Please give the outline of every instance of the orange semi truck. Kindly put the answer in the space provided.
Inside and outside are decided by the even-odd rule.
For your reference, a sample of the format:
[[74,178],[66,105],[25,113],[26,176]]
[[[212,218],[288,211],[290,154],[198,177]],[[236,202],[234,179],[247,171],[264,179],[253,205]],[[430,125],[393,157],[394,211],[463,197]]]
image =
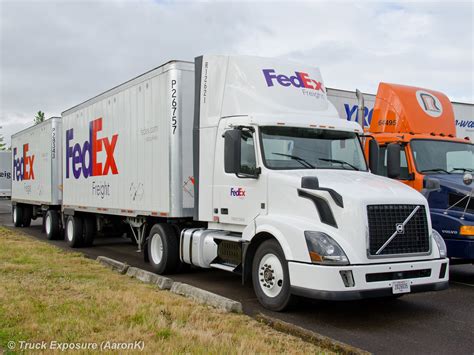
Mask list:
[[[427,199],[430,207],[433,228],[444,238],[448,249],[448,256],[455,262],[474,262],[474,203],[472,181],[472,174],[474,170],[474,146],[469,139],[456,138],[455,121],[452,105],[447,96],[437,91],[395,84],[380,83],[376,98],[366,146],[366,152],[369,159],[376,159],[373,155],[378,154],[377,174],[397,179],[423,193]],[[372,150],[368,147],[371,139],[375,139],[381,149]],[[363,108],[363,101],[358,105]]]

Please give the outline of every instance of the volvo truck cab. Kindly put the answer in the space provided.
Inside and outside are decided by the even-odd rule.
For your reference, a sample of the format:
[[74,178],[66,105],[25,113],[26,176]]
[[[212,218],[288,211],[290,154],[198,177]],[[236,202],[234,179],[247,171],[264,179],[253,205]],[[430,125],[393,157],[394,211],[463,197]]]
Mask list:
[[[328,100],[320,72],[316,68],[270,59],[249,57],[205,56],[197,58],[195,63],[196,75],[194,137],[194,221],[205,225],[183,229],[180,236],[180,261],[197,266],[217,268],[241,274],[243,281],[251,279],[258,299],[267,308],[277,310],[285,309],[293,295],[301,295],[320,299],[345,300],[369,297],[397,296],[404,293],[446,289],[448,285],[446,250],[442,238],[432,229],[427,201],[421,194],[403,184],[371,173],[365,161],[360,136],[363,132],[356,123],[339,119],[336,110]],[[150,260],[158,269],[163,260]]]

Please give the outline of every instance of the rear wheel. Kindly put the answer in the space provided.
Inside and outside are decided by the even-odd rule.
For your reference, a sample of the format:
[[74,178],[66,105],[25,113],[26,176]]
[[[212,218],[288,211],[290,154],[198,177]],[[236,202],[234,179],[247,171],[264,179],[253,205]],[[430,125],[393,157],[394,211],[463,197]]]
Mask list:
[[92,246],[96,233],[96,228],[95,217],[93,216],[85,216],[83,220],[83,238],[84,246]]
[[23,208],[22,223],[23,227],[29,227],[31,223],[32,215],[32,207],[27,205],[26,204]]
[[275,311],[282,311],[288,306],[292,298],[290,291],[290,282],[287,262],[283,252],[279,244],[276,240],[267,240],[259,246],[254,257],[252,268],[252,280],[255,293],[260,303],[266,308]]
[[179,255],[178,240],[175,228],[167,224],[155,224],[151,229],[149,234],[147,251],[149,261],[154,271],[159,274],[165,274],[175,272],[179,265]]
[[82,246],[84,242],[83,237],[83,226],[82,219],[77,216],[69,216],[67,219],[65,231],[66,235],[66,240],[69,246],[75,248]]
[[60,223],[59,214],[57,211],[53,210],[48,210],[44,218],[44,227],[47,237],[47,239],[52,240],[54,240],[59,239],[60,235]]
[[13,223],[15,227],[20,227],[22,226],[23,216],[23,209],[21,205],[20,205],[17,204],[12,207],[12,215]]

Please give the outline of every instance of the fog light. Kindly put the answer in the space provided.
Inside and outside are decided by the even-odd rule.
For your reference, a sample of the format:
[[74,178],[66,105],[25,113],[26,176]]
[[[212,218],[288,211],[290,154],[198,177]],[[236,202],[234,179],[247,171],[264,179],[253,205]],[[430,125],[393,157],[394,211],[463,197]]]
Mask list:
[[467,236],[474,236],[474,226],[467,226],[465,225],[460,227],[460,235]]
[[355,286],[355,282],[353,276],[353,274],[351,270],[342,270],[340,271],[339,271],[345,287],[353,287]]

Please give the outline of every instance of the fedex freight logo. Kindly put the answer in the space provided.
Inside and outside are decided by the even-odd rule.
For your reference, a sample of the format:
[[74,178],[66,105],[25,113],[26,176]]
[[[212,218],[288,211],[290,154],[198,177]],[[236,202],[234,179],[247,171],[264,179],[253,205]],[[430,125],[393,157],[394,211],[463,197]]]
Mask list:
[[[69,178],[71,169],[75,179],[77,179],[82,175],[86,178],[93,176],[102,176],[111,174],[116,175],[118,171],[114,157],[114,153],[118,137],[118,134],[114,134],[111,138],[105,137],[99,138],[98,136],[102,129],[102,118],[97,118],[89,123],[89,139],[84,142],[82,146],[77,142],[73,147],[72,142],[74,138],[74,129],[72,128],[66,131],[66,178]],[[105,161],[98,161],[98,152],[104,151],[106,155]]]
[[237,188],[231,187],[230,192],[230,196],[233,197],[244,198],[246,196],[246,192],[245,189],[241,188],[242,187]]
[[17,157],[17,151],[18,153],[17,147],[13,148],[13,176],[14,180],[18,181],[29,180],[35,180],[34,169],[34,164],[35,156],[34,154],[30,155],[28,154],[29,148],[29,143],[23,145],[23,149],[22,156]]
[[322,82],[310,78],[309,73],[299,72],[294,71],[295,75],[289,76],[281,74],[276,74],[274,69],[263,69],[263,73],[268,87],[272,87],[276,83],[282,86],[287,87],[292,86],[296,88],[308,89],[313,90],[317,92],[325,93],[326,91],[322,83]]
[[435,96],[428,92],[420,90],[419,89],[416,93],[417,100],[420,106],[426,114],[432,117],[437,117],[441,116],[442,112],[443,112],[441,103],[439,99]]

